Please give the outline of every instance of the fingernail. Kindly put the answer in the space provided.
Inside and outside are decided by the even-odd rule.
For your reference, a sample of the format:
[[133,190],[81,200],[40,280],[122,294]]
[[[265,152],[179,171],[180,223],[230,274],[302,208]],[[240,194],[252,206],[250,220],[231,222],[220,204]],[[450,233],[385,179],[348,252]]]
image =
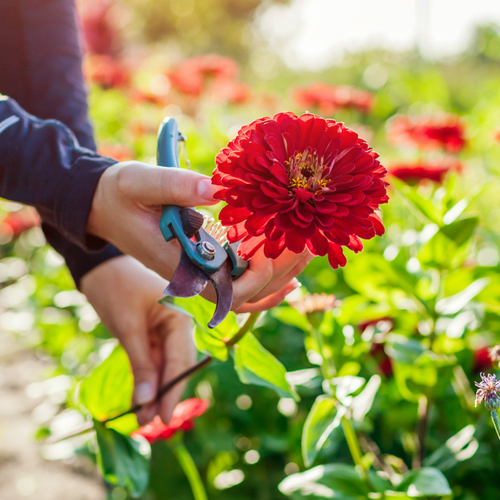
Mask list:
[[149,402],[153,400],[155,396],[155,391],[151,384],[147,383],[141,383],[136,386],[135,391],[135,397],[137,404],[144,404]]
[[297,278],[294,278],[292,281],[294,288],[300,288],[302,285],[298,280]]
[[212,184],[211,179],[207,178],[203,178],[198,181],[197,188],[197,192],[198,196],[210,201],[214,201],[214,197],[215,193],[221,189],[220,186],[216,186]]

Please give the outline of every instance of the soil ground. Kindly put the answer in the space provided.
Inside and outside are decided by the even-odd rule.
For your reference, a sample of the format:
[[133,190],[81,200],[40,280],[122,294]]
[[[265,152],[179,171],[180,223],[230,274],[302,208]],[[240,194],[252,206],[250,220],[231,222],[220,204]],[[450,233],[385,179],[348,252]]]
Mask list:
[[105,500],[106,490],[93,465],[85,458],[70,458],[65,461],[55,460],[46,460],[42,457],[44,448],[42,443],[33,439],[39,424],[35,421],[45,409],[42,405],[44,397],[36,397],[32,388],[41,381],[44,363],[38,359],[33,351],[24,349],[14,335],[0,331],[0,500],[22,500],[31,498],[39,500]]

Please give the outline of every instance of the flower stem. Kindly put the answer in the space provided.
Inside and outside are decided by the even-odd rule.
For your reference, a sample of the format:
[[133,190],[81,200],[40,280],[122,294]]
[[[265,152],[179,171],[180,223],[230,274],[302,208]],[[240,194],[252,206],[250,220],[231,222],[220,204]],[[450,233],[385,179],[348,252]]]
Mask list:
[[419,469],[422,465],[423,461],[425,457],[426,447],[426,440],[430,406],[428,399],[425,395],[421,395],[419,399],[418,408],[417,442],[417,450],[413,466],[414,469]]
[[331,382],[335,369],[332,363],[330,358],[325,356],[325,348],[323,340],[323,335],[318,329],[313,327],[312,330],[312,334],[316,342],[322,359],[321,368],[322,374],[324,379],[328,381],[331,391],[334,392],[334,389]]
[[180,440],[172,442],[171,446],[176,457],[190,484],[194,499],[197,500],[207,500],[207,496],[206,491],[198,470],[189,452],[182,441]]
[[492,409],[491,414],[492,419],[497,435],[500,441],[500,424],[498,415],[496,411],[497,410],[493,410]]
[[253,328],[253,327],[260,315],[260,312],[252,312],[248,317],[245,322],[234,336],[227,340],[225,340],[225,344],[227,348],[231,348],[240,340],[241,340],[246,333]]
[[367,469],[363,463],[362,458],[361,450],[357,436],[353,428],[349,419],[344,415],[341,420],[342,425],[348,446],[355,465],[369,489],[373,490],[371,483],[368,476]]

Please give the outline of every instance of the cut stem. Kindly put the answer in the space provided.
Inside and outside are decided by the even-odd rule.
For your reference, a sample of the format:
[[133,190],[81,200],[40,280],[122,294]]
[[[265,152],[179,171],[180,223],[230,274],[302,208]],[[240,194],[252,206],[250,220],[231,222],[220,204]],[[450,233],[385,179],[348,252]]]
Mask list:
[[362,458],[362,454],[358,439],[349,419],[344,415],[341,420],[342,425],[348,446],[355,465],[369,489],[372,491],[373,489],[369,478],[367,469],[363,463]]
[[208,500],[208,499],[204,485],[198,470],[189,452],[181,440],[175,440],[171,445],[173,451],[190,484],[191,489],[195,500]]
[[260,312],[252,312],[248,317],[238,332],[234,336],[227,340],[225,340],[225,344],[228,349],[232,347],[239,341],[240,341],[247,332],[252,329],[260,315]]

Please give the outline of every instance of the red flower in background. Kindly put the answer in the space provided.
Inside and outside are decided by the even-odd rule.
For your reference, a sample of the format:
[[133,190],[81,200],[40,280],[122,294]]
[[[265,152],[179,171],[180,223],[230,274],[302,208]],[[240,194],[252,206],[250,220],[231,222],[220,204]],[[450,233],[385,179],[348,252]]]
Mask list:
[[441,148],[450,153],[457,153],[461,151],[465,145],[465,132],[463,124],[459,116],[452,115],[444,115],[436,117],[416,117],[398,116],[393,119],[389,129],[388,136],[389,140],[396,145],[413,145],[423,150],[428,150]]
[[480,372],[489,370],[493,366],[493,362],[490,354],[490,350],[488,347],[484,347],[474,351],[474,355],[473,370],[475,372]]
[[160,440],[168,440],[177,432],[191,430],[194,426],[193,420],[206,412],[210,404],[208,401],[195,398],[191,398],[181,402],[175,407],[171,421],[169,425],[164,424],[158,416],[150,423],[136,430],[131,436],[139,435],[147,439],[150,444]]
[[130,81],[130,70],[120,60],[104,55],[93,55],[86,58],[83,66],[85,75],[88,80],[106,89],[125,87],[129,85]]
[[433,181],[437,183],[442,183],[444,177],[448,172],[453,171],[462,172],[462,164],[457,160],[443,160],[438,162],[423,162],[419,161],[411,163],[401,163],[390,165],[388,168],[389,175],[396,177],[408,183],[415,183],[425,179]]
[[5,213],[0,218],[0,230],[2,234],[8,234],[15,238],[19,237],[23,233],[33,227],[40,226],[41,222],[40,217],[35,209],[31,207],[24,207],[17,211]]
[[330,115],[340,109],[354,109],[364,114],[369,113],[373,106],[373,101],[374,97],[372,93],[348,86],[332,85],[320,82],[316,82],[306,87],[298,87],[292,90],[292,98],[302,107],[306,109],[317,109],[321,114]]
[[228,78],[219,78],[214,81],[211,90],[211,96],[214,100],[231,104],[243,104],[249,101],[251,94],[251,87],[244,83]]
[[101,155],[113,158],[121,162],[135,159],[135,155],[132,149],[127,146],[118,144],[111,144],[101,144],[98,148],[97,152]]
[[223,187],[215,197],[228,202],[219,215],[222,225],[229,226],[228,239],[232,242],[243,240],[238,251],[247,260],[263,245],[266,257],[275,259],[287,248],[296,253],[301,253],[306,247],[315,255],[323,256],[327,254],[332,267],[344,266],[346,262],[342,245],[358,253],[363,248],[360,238],[369,239],[384,232],[381,219],[375,212],[379,205],[388,201],[384,177],[387,170],[377,161],[378,156],[357,134],[340,123],[310,114],[298,116],[291,112],[278,114],[271,118],[261,118],[242,128],[235,139],[218,153],[212,183]]
[[215,54],[203,55],[187,59],[168,74],[172,87],[182,93],[190,95],[199,96],[209,83],[214,80],[222,78],[227,79],[232,79],[238,76],[239,70],[237,63],[232,59]]
[[107,0],[85,0],[85,2],[80,2],[80,7],[79,11],[81,20],[83,36],[87,52],[91,54],[112,55],[116,54],[121,47],[121,43],[117,27],[112,10],[113,4]]

